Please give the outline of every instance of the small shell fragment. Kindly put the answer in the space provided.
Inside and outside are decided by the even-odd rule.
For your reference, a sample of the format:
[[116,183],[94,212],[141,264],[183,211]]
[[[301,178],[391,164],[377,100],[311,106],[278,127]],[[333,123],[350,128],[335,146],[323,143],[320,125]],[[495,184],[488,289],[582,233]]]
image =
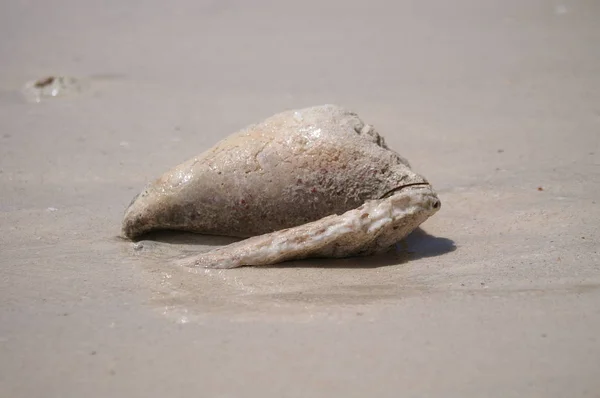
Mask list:
[[264,265],[308,257],[341,257],[371,254],[384,251],[411,232],[440,208],[440,201],[426,179],[411,170],[408,162],[396,152],[388,148],[384,140],[371,125],[366,124],[354,113],[333,104],[279,113],[258,124],[252,125],[225,139],[207,151],[175,167],[147,186],[131,203],[125,213],[122,226],[122,235],[132,240],[148,232],[161,229],[185,230],[191,232],[252,238],[178,261],[180,265],[214,268],[230,268],[245,265]]
[[22,92],[26,99],[29,101],[38,103],[45,99],[57,97],[79,93],[86,88],[88,83],[83,79],[78,79],[73,77],[63,76],[47,76],[40,79],[26,83],[23,88]]

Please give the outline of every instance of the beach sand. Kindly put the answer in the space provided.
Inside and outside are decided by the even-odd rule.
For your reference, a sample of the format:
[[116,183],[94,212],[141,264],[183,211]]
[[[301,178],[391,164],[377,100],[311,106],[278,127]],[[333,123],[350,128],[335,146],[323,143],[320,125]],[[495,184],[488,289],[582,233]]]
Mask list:
[[[338,397],[600,397],[600,24],[600,5],[593,1],[477,1],[280,1],[256,0],[56,2],[13,1],[0,4],[0,248],[0,396],[5,397]],[[191,272],[169,266],[165,259],[183,251],[197,251],[234,241],[224,237],[186,237],[200,245],[188,245],[165,233],[136,252],[131,242],[118,239],[122,215],[128,203],[147,182],[241,128],[280,111],[327,103],[350,107],[384,136],[388,145],[409,159],[414,169],[428,178],[439,194],[443,208],[389,255],[371,258],[293,262],[274,267]],[[22,93],[24,83],[53,75],[81,78],[81,91],[67,90],[66,96],[29,102]]]

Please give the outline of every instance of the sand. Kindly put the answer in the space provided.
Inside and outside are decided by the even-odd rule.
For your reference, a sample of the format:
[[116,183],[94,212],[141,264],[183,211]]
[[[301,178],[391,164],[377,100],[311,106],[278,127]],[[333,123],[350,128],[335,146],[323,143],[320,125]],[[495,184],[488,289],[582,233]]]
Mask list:
[[[592,1],[324,1],[123,1],[89,2],[59,0],[53,2],[13,1],[0,4],[0,232],[0,397],[192,397],[334,397],[518,397],[600,397],[600,207],[600,6]],[[280,111],[333,102],[353,109],[385,136],[387,144],[408,158],[416,171],[426,176],[439,193],[443,208],[393,254],[376,258],[304,261],[278,266],[192,273],[165,265],[164,259],[183,250],[201,250],[233,241],[223,237],[202,237],[187,245],[166,234],[138,251],[117,237],[124,208],[146,182],[240,128]],[[28,81],[54,74],[84,78],[83,91],[37,103],[27,102],[18,90]]]

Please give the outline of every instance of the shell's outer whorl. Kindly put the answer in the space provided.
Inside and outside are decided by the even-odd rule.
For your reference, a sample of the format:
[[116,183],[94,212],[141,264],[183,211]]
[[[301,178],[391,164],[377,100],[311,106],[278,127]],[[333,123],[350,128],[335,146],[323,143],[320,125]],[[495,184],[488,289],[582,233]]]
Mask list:
[[122,227],[122,235],[132,239],[153,230],[164,229],[184,230],[199,233],[246,237],[259,235],[297,226],[357,208],[369,200],[379,199],[396,188],[415,183],[428,183],[425,179],[412,171],[404,158],[387,147],[383,139],[371,126],[364,123],[356,114],[334,105],[326,105],[316,107],[282,112],[225,139],[207,151],[170,170],[148,186],[132,202],[126,211]]

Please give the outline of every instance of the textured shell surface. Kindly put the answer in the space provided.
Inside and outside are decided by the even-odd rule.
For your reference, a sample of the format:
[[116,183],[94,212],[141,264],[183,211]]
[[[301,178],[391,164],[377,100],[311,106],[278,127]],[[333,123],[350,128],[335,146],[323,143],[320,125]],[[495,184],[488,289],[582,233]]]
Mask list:
[[[355,113],[335,105],[324,105],[315,107],[282,112],[226,138],[207,151],[173,168],[148,185],[130,204],[123,219],[122,233],[126,238],[134,239],[150,231],[165,229],[241,237],[255,237],[199,255],[199,259],[185,259],[180,262],[184,265],[227,268],[243,265],[261,265],[308,257],[340,257],[375,253],[385,249],[405,236],[440,208],[439,199],[425,178],[412,171],[407,160],[387,147],[383,138],[372,126],[363,122]],[[372,208],[359,214],[361,206]]]

